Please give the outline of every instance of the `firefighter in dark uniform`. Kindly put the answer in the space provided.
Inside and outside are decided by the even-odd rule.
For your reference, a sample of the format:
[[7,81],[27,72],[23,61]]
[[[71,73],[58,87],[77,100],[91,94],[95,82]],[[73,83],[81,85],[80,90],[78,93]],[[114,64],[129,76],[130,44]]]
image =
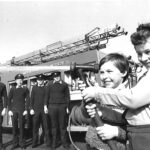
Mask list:
[[0,115],[1,113],[0,120],[0,150],[1,150],[3,146],[2,145],[2,127],[3,117],[6,113],[7,101],[7,94],[6,85],[0,81]]
[[[30,114],[33,115],[33,135],[32,148],[34,148],[38,146],[38,132],[41,124],[42,128],[42,132],[43,131],[46,138],[46,146],[50,146],[50,142],[49,131],[48,126],[47,117],[44,111],[44,103],[45,91],[44,80],[44,76],[45,75],[41,74],[37,76],[37,85],[35,86],[33,86],[31,94],[31,99]],[[42,144],[41,142],[40,144]]]
[[44,110],[46,111],[44,112],[49,114],[51,120],[52,132],[52,149],[55,150],[57,142],[57,131],[59,126],[59,129],[61,142],[63,146],[65,149],[69,149],[69,145],[67,141],[67,121],[66,123],[67,117],[67,110],[69,105],[70,97],[69,89],[68,84],[61,80],[61,73],[59,72],[54,72],[53,74],[54,80],[50,82],[46,89],[45,103]]
[[[13,144],[12,149],[14,149],[20,146],[23,150],[25,147],[24,131],[25,121],[25,116],[27,115],[28,107],[27,107],[29,103],[29,91],[27,87],[23,86],[23,82],[24,78],[23,74],[18,74],[15,76],[16,84],[17,84],[16,86],[11,88],[9,94],[8,98],[8,102],[9,116],[13,117],[12,118],[13,134]],[[21,135],[18,135],[18,124],[19,126],[19,134]]]

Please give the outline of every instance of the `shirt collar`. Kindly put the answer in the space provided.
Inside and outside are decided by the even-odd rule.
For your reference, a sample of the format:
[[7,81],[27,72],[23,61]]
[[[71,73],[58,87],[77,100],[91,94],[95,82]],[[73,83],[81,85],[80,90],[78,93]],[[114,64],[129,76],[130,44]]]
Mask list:
[[128,80],[127,80],[122,83],[116,88],[114,89],[120,90],[128,88],[129,84],[128,85]]
[[62,80],[58,81],[53,80],[53,85],[54,83],[58,83],[62,84]]
[[23,84],[22,86],[18,86],[17,84],[16,88],[23,88]]
[[43,84],[41,85],[36,85],[39,87],[43,87],[45,85]]

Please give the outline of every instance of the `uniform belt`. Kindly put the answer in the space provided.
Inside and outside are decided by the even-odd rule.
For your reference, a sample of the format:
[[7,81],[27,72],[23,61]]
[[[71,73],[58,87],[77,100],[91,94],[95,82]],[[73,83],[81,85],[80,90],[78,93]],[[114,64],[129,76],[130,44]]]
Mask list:
[[142,133],[140,132],[145,133],[150,132],[150,124],[146,124],[148,125],[144,125],[132,126],[127,126],[127,130],[131,132]]

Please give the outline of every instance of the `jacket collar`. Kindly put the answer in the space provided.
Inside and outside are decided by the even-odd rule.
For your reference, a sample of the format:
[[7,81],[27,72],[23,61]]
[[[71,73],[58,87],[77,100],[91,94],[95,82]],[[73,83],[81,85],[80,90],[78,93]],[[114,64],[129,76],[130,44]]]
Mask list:
[[36,85],[39,87],[43,87],[45,85],[43,84],[41,85]]
[[53,80],[53,85],[54,83],[58,83],[62,84],[62,80],[58,81]]
[[22,86],[18,86],[17,84],[16,89],[19,88],[23,88],[23,84]]

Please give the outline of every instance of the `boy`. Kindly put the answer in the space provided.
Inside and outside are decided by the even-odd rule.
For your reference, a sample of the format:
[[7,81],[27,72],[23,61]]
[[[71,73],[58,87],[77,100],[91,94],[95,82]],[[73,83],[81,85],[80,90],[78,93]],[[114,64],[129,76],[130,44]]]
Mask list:
[[[112,148],[108,147],[111,145],[106,144],[105,140],[109,139],[113,139],[115,143],[117,149],[125,150],[126,137],[126,133],[124,129],[123,129],[126,122],[123,122],[122,115],[124,111],[124,109],[120,107],[116,107],[111,105],[107,105],[99,103],[96,103],[97,107],[100,108],[101,111],[103,115],[102,118],[104,125],[102,129],[102,134],[101,138],[98,137],[95,125],[91,121],[91,127],[90,125],[86,134],[86,142],[90,145],[90,149],[93,150],[98,149],[109,150]],[[102,58],[99,64],[101,86],[105,88],[109,88],[121,90],[127,87],[128,85],[129,66],[129,63],[127,59],[124,55],[116,53],[111,53]],[[110,117],[109,118],[106,116],[111,115],[107,112],[113,112],[117,113],[117,117],[115,119],[116,124],[115,122],[114,124],[114,118]],[[84,112],[85,112],[84,108],[80,106],[81,110],[84,111],[82,115],[86,114]],[[79,113],[77,112],[78,113],[74,115],[78,118],[75,119],[79,119]],[[93,75],[91,79],[93,79],[94,79]],[[93,82],[95,84],[94,80],[92,80]],[[94,87],[99,87],[95,85]]]

